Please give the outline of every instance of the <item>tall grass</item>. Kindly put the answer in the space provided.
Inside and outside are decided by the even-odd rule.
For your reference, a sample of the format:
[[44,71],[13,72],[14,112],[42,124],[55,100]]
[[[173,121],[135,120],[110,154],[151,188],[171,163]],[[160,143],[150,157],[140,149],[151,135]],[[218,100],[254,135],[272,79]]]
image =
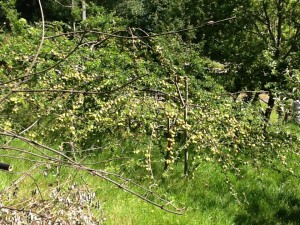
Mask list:
[[300,186],[298,178],[279,173],[270,168],[257,170],[248,166],[244,168],[244,178],[239,180],[232,180],[232,184],[237,194],[237,198],[230,193],[230,189],[228,185],[225,181],[225,177],[217,165],[213,163],[206,163],[197,171],[196,178],[192,180],[183,179],[172,179],[158,186],[158,188],[161,193],[165,192],[177,202],[185,204],[186,210],[184,215],[180,216],[167,213],[151,205],[145,203],[114,187],[102,182],[96,183],[97,193],[103,203],[103,207],[107,218],[106,224],[139,224],[143,225],[158,224],[189,224],[193,225],[206,224],[293,224],[300,224]]
[[[86,185],[95,192],[100,202],[106,218],[105,225],[125,225],[180,224],[185,225],[218,224],[223,225],[228,224],[300,224],[300,179],[299,159],[295,154],[286,154],[288,164],[283,166],[280,160],[262,165],[245,165],[241,167],[241,176],[228,175],[230,183],[221,169],[219,164],[215,162],[204,162],[199,166],[192,179],[188,179],[182,176],[183,165],[179,163],[174,165],[174,169],[170,175],[165,177],[155,176],[155,186],[154,190],[162,196],[172,200],[178,205],[182,205],[186,210],[183,215],[174,215],[144,202],[105,181],[84,172],[64,167],[57,169],[54,165],[50,168],[43,166],[39,168],[24,180],[19,186],[19,191],[13,201],[21,202],[30,197],[32,192],[38,185],[46,197],[48,188],[59,183],[61,187],[66,189],[70,182],[75,182],[79,185]],[[5,162],[14,164],[14,173],[0,172],[0,191],[12,183],[12,181],[25,174],[34,164],[20,159],[12,159],[6,158]],[[145,186],[150,186],[149,180],[145,179],[145,171],[136,169],[133,177]],[[294,124],[287,124],[285,129],[300,136],[299,126]],[[104,158],[100,153],[85,159],[87,163],[95,163]],[[102,210],[92,209],[95,215],[102,216]],[[131,146],[127,142],[126,149],[135,149],[140,146]],[[127,170],[124,176],[128,175],[132,176],[131,170]],[[298,151],[299,147],[295,145],[293,150]],[[69,183],[64,183],[64,179],[69,179]],[[15,142],[16,147],[22,143]]]

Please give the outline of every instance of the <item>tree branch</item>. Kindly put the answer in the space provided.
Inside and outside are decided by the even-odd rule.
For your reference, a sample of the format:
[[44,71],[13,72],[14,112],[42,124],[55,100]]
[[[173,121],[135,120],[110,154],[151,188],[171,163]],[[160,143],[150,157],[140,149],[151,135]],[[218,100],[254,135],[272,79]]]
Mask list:
[[230,21],[236,19],[235,15],[234,17],[226,18],[221,20],[215,21],[209,21],[201,25],[190,28],[183,29],[165,32],[164,32],[157,34],[148,35],[140,36],[125,36],[107,33],[94,30],[90,30],[73,32],[69,32],[55,35],[46,37],[45,39],[50,39],[55,38],[61,36],[65,36],[72,35],[85,32],[98,34],[111,37],[122,39],[140,39],[151,38],[161,36],[172,35],[174,34],[186,32],[199,29],[204,27],[207,26],[211,26],[216,25],[223,22]]
[[265,1],[264,3],[263,1],[263,10],[265,15],[266,21],[266,25],[271,39],[274,45],[275,48],[276,46],[276,41],[275,36],[272,30],[271,23],[268,13],[268,6]]

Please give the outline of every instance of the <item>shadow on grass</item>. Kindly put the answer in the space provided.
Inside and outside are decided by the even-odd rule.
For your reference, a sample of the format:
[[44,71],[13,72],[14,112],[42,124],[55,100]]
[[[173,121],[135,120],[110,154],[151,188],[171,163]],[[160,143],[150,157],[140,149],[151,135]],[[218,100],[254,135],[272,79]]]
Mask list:
[[283,224],[296,225],[300,224],[300,198],[290,193],[285,192],[273,195],[262,189],[257,191],[257,190],[252,190],[249,194],[248,202],[248,206],[243,209],[236,215],[235,220],[235,224],[242,225],[248,224],[255,225],[259,225],[263,224],[266,225]]

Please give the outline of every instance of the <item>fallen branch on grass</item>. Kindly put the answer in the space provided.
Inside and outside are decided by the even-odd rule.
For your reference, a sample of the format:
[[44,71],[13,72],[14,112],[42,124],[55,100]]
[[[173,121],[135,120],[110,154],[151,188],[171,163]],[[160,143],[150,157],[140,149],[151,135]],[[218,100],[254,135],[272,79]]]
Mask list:
[[[18,152],[29,157],[33,157],[39,160],[39,163],[55,164],[57,166],[70,167],[78,171],[82,171],[86,172],[91,175],[98,177],[111,183],[123,190],[163,210],[171,213],[180,215],[184,213],[184,208],[179,208],[175,206],[172,202],[166,199],[162,198],[157,194],[151,190],[144,187],[138,184],[132,180],[124,177],[118,174],[113,173],[102,170],[92,168],[87,166],[82,163],[76,161],[63,153],[63,152],[39,143],[33,140],[14,133],[10,131],[7,131],[1,128],[0,136],[7,137],[17,139],[34,147],[33,150],[18,148],[4,144],[5,145],[0,146],[0,150],[9,151],[14,155],[16,154],[12,152]],[[34,150],[39,152],[37,154]]]

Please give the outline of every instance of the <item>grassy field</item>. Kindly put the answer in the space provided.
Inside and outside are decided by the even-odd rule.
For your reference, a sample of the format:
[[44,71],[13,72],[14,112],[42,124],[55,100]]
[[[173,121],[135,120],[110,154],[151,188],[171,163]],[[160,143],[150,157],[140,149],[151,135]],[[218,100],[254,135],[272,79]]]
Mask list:
[[[204,163],[195,174],[195,178],[189,180],[180,176],[179,174],[172,179],[158,183],[157,191],[174,200],[175,203],[184,205],[187,211],[182,215],[175,215],[148,204],[110,184],[93,176],[89,176],[85,173],[78,172],[63,168],[58,178],[55,169],[46,176],[39,174],[35,175],[33,179],[27,177],[19,186],[18,198],[24,200],[25,196],[30,197],[30,192],[35,186],[36,181],[45,196],[46,195],[48,186],[71,175],[72,179],[79,184],[88,184],[89,188],[96,192],[97,197],[100,201],[102,210],[94,210],[94,214],[101,216],[104,211],[105,219],[105,224],[111,225],[116,224],[133,225],[137,224],[141,225],[160,224],[188,224],[192,225],[205,224],[300,224],[300,190],[299,177],[292,176],[287,173],[279,172],[271,168],[259,169],[255,169],[249,166],[243,168],[244,179],[239,179],[232,177],[232,186],[235,191],[231,192],[224,175],[217,164],[213,163]],[[11,174],[1,172],[1,189],[5,188],[13,179],[20,176],[20,174]]]
[[[286,158],[287,164],[283,164],[278,158],[270,163],[255,165],[245,165],[240,167],[240,177],[229,173],[225,176],[217,162],[204,162],[199,166],[192,179],[188,179],[182,176],[183,165],[179,163],[174,166],[174,170],[171,175],[164,179],[158,178],[154,181],[156,186],[153,190],[162,196],[173,201],[176,205],[186,208],[182,216],[168,213],[159,208],[145,202],[96,176],[92,176],[84,171],[80,171],[65,167],[59,168],[42,165],[31,171],[30,169],[37,163],[25,161],[21,159],[13,159],[5,158],[5,162],[14,164],[14,171],[10,173],[0,171],[0,193],[2,204],[17,207],[27,207],[29,199],[35,198],[40,199],[39,195],[32,195],[38,190],[45,199],[49,199],[49,195],[57,185],[67,193],[74,182],[79,187],[90,190],[96,194],[96,198],[100,203],[100,208],[92,208],[93,214],[99,217],[105,218],[104,224],[111,225],[138,225],[167,224],[198,225],[215,224],[219,225],[240,224],[279,224],[300,224],[300,179],[299,159],[297,155],[287,151]],[[298,125],[290,123],[285,126],[286,131],[300,136],[300,129]],[[144,186],[149,187],[150,183],[143,178],[144,174],[136,172],[133,177]],[[25,178],[3,195],[2,191],[20,177]],[[100,159],[96,157],[87,159],[88,162],[96,162]],[[271,122],[276,123],[278,118],[273,114]],[[296,153],[300,147],[296,145],[292,147]],[[3,215],[0,212],[0,222]],[[16,146],[22,145],[16,142]]]
[[187,209],[184,215],[180,216],[166,213],[157,208],[141,202],[127,194],[113,188],[104,188],[100,193],[101,198],[106,200],[103,204],[107,218],[107,224],[194,224],[296,224],[300,224],[300,186],[297,178],[292,178],[274,171],[266,169],[259,171],[255,171],[250,168],[244,168],[247,170],[245,179],[234,181],[234,186],[240,202],[231,193],[222,173],[218,170],[217,166],[206,164],[201,170],[197,172],[197,178],[188,181],[183,179],[169,185],[168,192],[173,195],[177,202],[183,202]]

